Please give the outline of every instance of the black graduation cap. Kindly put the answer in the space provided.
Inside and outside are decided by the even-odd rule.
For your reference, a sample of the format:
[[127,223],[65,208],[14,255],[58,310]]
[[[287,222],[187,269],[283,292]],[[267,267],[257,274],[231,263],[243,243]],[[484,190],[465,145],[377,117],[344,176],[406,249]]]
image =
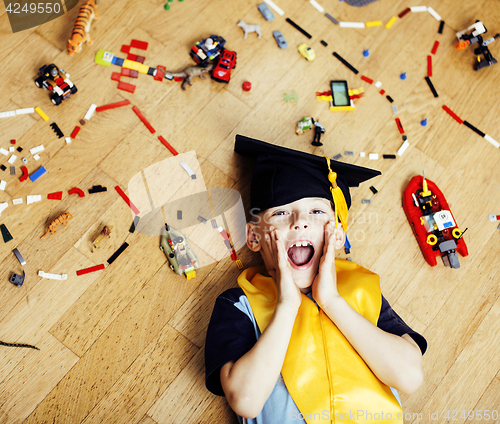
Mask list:
[[[253,171],[251,190],[251,209],[257,208],[261,211],[293,202],[306,197],[317,197],[332,200],[331,185],[329,179],[329,169],[326,158],[295,150],[275,145],[236,134],[234,151],[242,155],[257,158]],[[382,174],[380,171],[331,160],[330,164],[331,170],[337,174],[336,183],[344,195],[348,209],[352,203],[348,187],[357,187],[360,183]]]

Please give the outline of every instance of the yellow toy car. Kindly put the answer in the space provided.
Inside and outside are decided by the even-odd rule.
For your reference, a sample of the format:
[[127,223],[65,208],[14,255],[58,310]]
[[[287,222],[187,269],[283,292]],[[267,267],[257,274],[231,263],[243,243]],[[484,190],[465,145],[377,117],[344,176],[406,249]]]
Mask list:
[[305,43],[302,44],[297,47],[299,52],[306,60],[311,61],[315,59],[315,53],[313,49]]

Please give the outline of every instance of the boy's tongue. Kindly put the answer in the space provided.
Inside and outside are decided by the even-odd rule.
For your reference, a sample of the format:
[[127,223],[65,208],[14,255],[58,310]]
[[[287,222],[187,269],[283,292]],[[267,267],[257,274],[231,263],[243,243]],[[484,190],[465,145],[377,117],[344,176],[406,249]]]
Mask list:
[[304,246],[300,247],[296,246],[292,246],[288,251],[288,255],[291,260],[295,265],[300,266],[305,264],[309,262],[314,254],[314,250],[312,246]]

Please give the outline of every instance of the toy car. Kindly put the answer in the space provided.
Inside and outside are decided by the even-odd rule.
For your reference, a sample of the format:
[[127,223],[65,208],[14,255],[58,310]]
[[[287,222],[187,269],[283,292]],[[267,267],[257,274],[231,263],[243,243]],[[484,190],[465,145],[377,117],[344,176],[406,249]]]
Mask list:
[[296,125],[296,134],[298,135],[303,134],[307,131],[312,129],[314,124],[314,122],[313,118],[308,116],[301,119]]
[[199,265],[197,257],[188,244],[187,237],[178,231],[165,224],[165,228],[162,232],[160,240],[160,248],[165,254],[170,264],[170,268],[179,275],[185,274],[188,280],[195,277],[195,268],[199,268]]
[[215,59],[223,50],[226,40],[218,35],[212,35],[206,39],[196,42],[194,46],[191,48],[190,55],[193,60],[198,64],[204,66],[208,65],[209,61]]
[[265,3],[262,3],[257,6],[258,8],[258,9],[266,20],[266,21],[270,21],[274,20],[274,16],[270,9],[269,8]]
[[306,44],[304,43],[300,45],[299,44],[298,49],[299,53],[307,60],[309,61],[313,61],[315,58],[315,53],[313,49]]
[[237,56],[235,52],[227,50],[224,51],[216,67],[213,69],[211,77],[213,80],[220,82],[228,83],[230,79],[231,75],[231,69],[235,68],[236,64],[236,60]]
[[437,186],[431,181],[419,176],[414,176],[403,193],[402,204],[410,225],[427,262],[433,267],[437,264],[436,257],[441,256],[445,266],[459,269],[460,265],[456,251],[465,257],[469,254],[466,244],[451,212],[444,196]]
[[288,47],[288,44],[284,37],[280,31],[274,31],[273,33],[273,37],[274,37],[278,45],[281,49],[284,49]]
[[54,105],[58,105],[65,99],[69,98],[71,94],[75,94],[77,92],[77,88],[69,78],[71,76],[63,71],[65,70],[59,69],[54,63],[49,65],[45,65],[39,68],[39,74],[35,81],[36,86],[52,92],[51,96],[51,100]]

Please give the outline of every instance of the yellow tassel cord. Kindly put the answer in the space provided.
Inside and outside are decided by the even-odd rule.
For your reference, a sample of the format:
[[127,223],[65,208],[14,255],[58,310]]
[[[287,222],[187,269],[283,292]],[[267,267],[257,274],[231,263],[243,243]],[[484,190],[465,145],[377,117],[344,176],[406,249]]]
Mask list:
[[337,174],[331,170],[330,163],[330,158],[326,157],[327,163],[329,170],[328,178],[331,184],[330,191],[331,191],[335,208],[335,213],[339,218],[345,232],[347,231],[348,221],[348,210],[345,198],[341,189],[337,184],[336,180],[337,178]]

